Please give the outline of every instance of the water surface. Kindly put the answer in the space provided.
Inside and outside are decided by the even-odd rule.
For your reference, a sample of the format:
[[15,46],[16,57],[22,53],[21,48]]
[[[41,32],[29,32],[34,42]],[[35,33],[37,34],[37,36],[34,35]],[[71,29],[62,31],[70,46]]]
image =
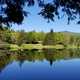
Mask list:
[[57,50],[47,49],[49,50],[33,51],[35,50],[29,51],[16,52],[0,51],[1,58],[0,56],[0,80],[80,80],[80,50],[74,49],[76,50]]

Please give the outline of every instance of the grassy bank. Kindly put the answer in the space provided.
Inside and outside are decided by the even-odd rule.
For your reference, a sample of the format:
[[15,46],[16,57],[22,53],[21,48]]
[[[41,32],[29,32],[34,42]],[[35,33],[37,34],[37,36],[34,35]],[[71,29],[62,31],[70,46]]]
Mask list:
[[[41,44],[23,44],[20,46],[19,46],[15,44],[2,44],[4,45],[0,45],[0,49],[13,50],[22,50],[29,49],[27,50],[36,49],[50,49],[48,48],[52,49],[50,48],[55,49],[64,49],[65,47],[62,45],[45,45],[45,46]],[[67,49],[70,48],[77,48],[77,46],[73,46],[69,45],[66,47]]]

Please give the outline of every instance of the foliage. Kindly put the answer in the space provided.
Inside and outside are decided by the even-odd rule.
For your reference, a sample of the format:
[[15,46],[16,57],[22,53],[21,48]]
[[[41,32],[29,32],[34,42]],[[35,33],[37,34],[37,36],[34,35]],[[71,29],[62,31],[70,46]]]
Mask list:
[[[48,0],[0,0],[0,28],[2,24],[2,23],[6,25],[11,25],[9,24],[14,23],[21,24],[24,19],[25,18],[23,17],[28,15],[28,12],[26,11],[24,11],[24,7],[26,6],[28,7],[33,6],[36,2],[40,8],[41,8],[39,14],[40,15],[46,19],[48,19],[49,22],[50,20],[54,21],[55,16],[59,16],[57,17],[60,18],[60,12],[62,12],[66,15],[67,15],[68,20],[68,24],[71,20],[75,20],[75,19],[80,17],[80,0],[55,0],[51,1],[51,3],[48,2]],[[77,22],[79,25],[80,21]]]
[[6,43],[11,44],[15,44],[21,46],[23,44],[34,44],[32,45],[37,44],[42,44],[46,46],[49,45],[53,46],[54,45],[60,45],[66,47],[70,45],[72,46],[76,46],[79,47],[80,45],[80,34],[77,35],[76,33],[62,32],[53,32],[52,28],[51,31],[46,33],[42,32],[37,32],[33,31],[29,32],[25,32],[24,30],[18,31],[13,31],[9,29],[3,29],[5,30],[0,30],[0,44],[8,44]]
[[55,45],[56,44],[55,41],[55,34],[51,28],[51,31],[48,33],[47,33],[43,42],[43,45]]
[[34,44],[37,43],[37,39],[36,32],[34,31],[30,32],[28,32],[26,36],[27,40],[26,43],[29,43],[27,44],[32,43]]

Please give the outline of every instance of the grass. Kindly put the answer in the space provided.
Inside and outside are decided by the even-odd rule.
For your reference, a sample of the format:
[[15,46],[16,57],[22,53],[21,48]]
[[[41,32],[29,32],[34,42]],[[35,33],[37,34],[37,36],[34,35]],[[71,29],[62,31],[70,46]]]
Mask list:
[[[19,50],[22,49],[20,50],[29,49],[27,50],[36,49],[50,49],[48,48],[57,49],[63,49],[65,47],[62,45],[48,45],[36,44],[23,44],[20,46],[19,46],[15,44],[3,44],[5,45],[0,45],[1,50],[3,47],[3,49],[7,49],[13,51]],[[74,46],[69,45],[65,48],[76,48],[78,47]]]
[[37,44],[22,44],[20,48],[23,49],[30,49],[28,50],[33,49],[41,49],[45,48],[43,49],[50,48],[60,49],[65,48],[61,45],[53,45],[55,46],[51,45],[47,45]]
[[52,48],[59,49],[63,49],[64,48],[63,45],[46,45],[42,47],[47,48]]
[[9,49],[10,48],[10,44],[0,44],[0,49]]
[[23,49],[42,49],[43,47],[43,45],[41,44],[22,44],[20,48]]
[[10,50],[13,51],[20,49],[20,47],[18,45],[14,44],[10,44]]
[[0,50],[9,50],[13,51],[14,50],[18,50],[20,47],[18,45],[14,44],[0,44]]
[[55,46],[51,45],[47,45],[37,44],[23,44],[22,46],[21,44],[21,49],[38,49],[49,48],[53,48],[60,49],[65,48],[61,45],[53,45]]

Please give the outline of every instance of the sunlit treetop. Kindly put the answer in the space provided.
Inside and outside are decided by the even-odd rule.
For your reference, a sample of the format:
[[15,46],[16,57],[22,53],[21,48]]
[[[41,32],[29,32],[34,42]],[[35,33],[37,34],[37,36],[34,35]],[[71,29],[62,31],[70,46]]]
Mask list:
[[4,24],[9,26],[10,24],[14,23],[21,24],[24,19],[24,17],[28,15],[28,11],[26,11],[28,10],[24,11],[24,8],[27,4],[27,7],[34,6],[36,1],[36,4],[37,2],[39,8],[40,8],[41,11],[37,13],[40,15],[44,18],[48,20],[49,23],[49,21],[53,21],[55,20],[55,16],[59,16],[57,17],[60,18],[60,13],[63,12],[66,16],[68,20],[68,25],[69,23],[69,22],[73,20],[78,19],[78,23],[77,21],[78,25],[80,22],[79,20],[80,16],[80,0],[53,0],[50,4],[50,2],[47,1],[49,0],[0,0],[0,25]]

